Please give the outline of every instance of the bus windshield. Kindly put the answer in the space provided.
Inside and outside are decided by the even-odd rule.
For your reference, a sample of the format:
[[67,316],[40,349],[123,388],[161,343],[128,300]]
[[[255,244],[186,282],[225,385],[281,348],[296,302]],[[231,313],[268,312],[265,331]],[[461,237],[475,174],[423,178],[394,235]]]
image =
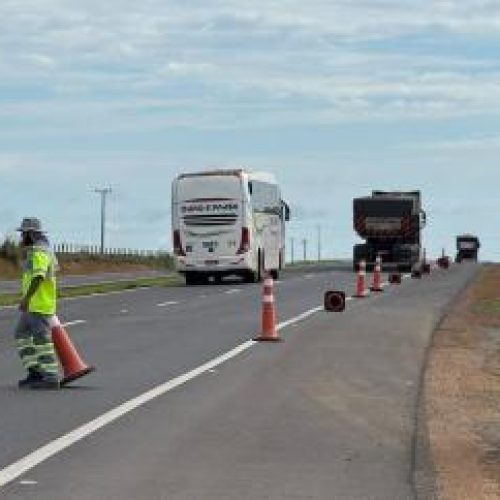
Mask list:
[[186,201],[227,200],[242,200],[243,196],[242,184],[239,177],[232,175],[199,175],[201,176],[186,177],[180,180],[178,184],[177,199],[180,202]]

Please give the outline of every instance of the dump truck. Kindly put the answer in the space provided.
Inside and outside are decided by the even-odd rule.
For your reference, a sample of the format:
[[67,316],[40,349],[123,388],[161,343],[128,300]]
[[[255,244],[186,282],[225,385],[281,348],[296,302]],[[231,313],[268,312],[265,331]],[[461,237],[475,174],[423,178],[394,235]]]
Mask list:
[[356,244],[353,249],[353,266],[356,271],[360,261],[365,260],[368,269],[373,268],[377,256],[381,257],[383,265],[395,267],[402,272],[410,272],[416,264],[420,262],[422,250],[421,243],[421,232],[426,223],[426,215],[421,205],[421,191],[373,191],[371,195],[353,199],[353,222],[355,231],[365,242],[361,244]]
[[469,260],[478,261],[478,251],[480,247],[480,242],[477,236],[469,234],[464,234],[456,237],[456,244],[457,252],[456,256],[455,261],[459,263],[463,260]]

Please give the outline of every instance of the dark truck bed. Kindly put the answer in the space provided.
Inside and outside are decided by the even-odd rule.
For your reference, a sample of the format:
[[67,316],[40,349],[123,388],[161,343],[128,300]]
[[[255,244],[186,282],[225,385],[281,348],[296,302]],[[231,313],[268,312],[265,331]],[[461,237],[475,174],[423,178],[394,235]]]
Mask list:
[[390,193],[375,191],[372,196],[353,199],[354,229],[359,236],[367,242],[355,246],[353,258],[356,269],[360,260],[365,260],[369,268],[373,266],[377,255],[381,256],[383,263],[395,265],[402,270],[409,270],[420,258],[420,229],[422,225],[420,199],[419,191]]

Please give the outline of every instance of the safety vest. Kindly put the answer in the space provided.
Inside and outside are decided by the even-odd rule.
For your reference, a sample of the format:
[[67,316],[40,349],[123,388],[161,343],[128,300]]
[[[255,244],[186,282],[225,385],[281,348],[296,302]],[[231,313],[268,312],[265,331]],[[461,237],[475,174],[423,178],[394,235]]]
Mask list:
[[48,246],[36,245],[28,249],[27,255],[23,267],[22,292],[25,297],[32,282],[35,277],[42,277],[43,279],[29,303],[28,310],[30,312],[48,315],[53,315],[56,311],[56,299],[57,291],[55,274],[57,267],[57,259]]

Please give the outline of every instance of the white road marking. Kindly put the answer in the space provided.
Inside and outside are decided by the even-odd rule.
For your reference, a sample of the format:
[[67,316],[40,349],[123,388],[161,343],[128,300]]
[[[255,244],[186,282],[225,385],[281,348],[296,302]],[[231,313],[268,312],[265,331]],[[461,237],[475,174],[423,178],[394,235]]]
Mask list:
[[19,482],[20,485],[37,485],[38,483],[37,481],[31,480],[24,480]]
[[166,302],[157,304],[157,307],[165,307],[173,305],[177,305],[180,303],[177,301],[168,301]]
[[[0,470],[0,489],[43,462],[99,430],[138,408],[207,372],[211,372],[217,367],[259,343],[257,341],[249,340],[216,358],[188,372],[162,384],[122,404],[87,423],[35,450],[23,458]],[[286,327],[304,320],[318,312],[323,310],[323,306],[318,306],[278,325],[276,329],[280,330]]]
[[120,313],[125,314],[129,312],[128,309],[124,309],[120,310]]
[[232,289],[225,291],[225,294],[229,295],[234,294],[240,293],[243,290],[239,289]]
[[85,320],[77,320],[73,321],[62,324],[63,327],[67,327],[74,326],[82,324],[86,324],[88,322]]
[[278,331],[292,325],[304,320],[309,317],[320,311],[324,310],[324,306],[319,306],[303,313],[296,317],[278,324],[276,328],[277,328]]

